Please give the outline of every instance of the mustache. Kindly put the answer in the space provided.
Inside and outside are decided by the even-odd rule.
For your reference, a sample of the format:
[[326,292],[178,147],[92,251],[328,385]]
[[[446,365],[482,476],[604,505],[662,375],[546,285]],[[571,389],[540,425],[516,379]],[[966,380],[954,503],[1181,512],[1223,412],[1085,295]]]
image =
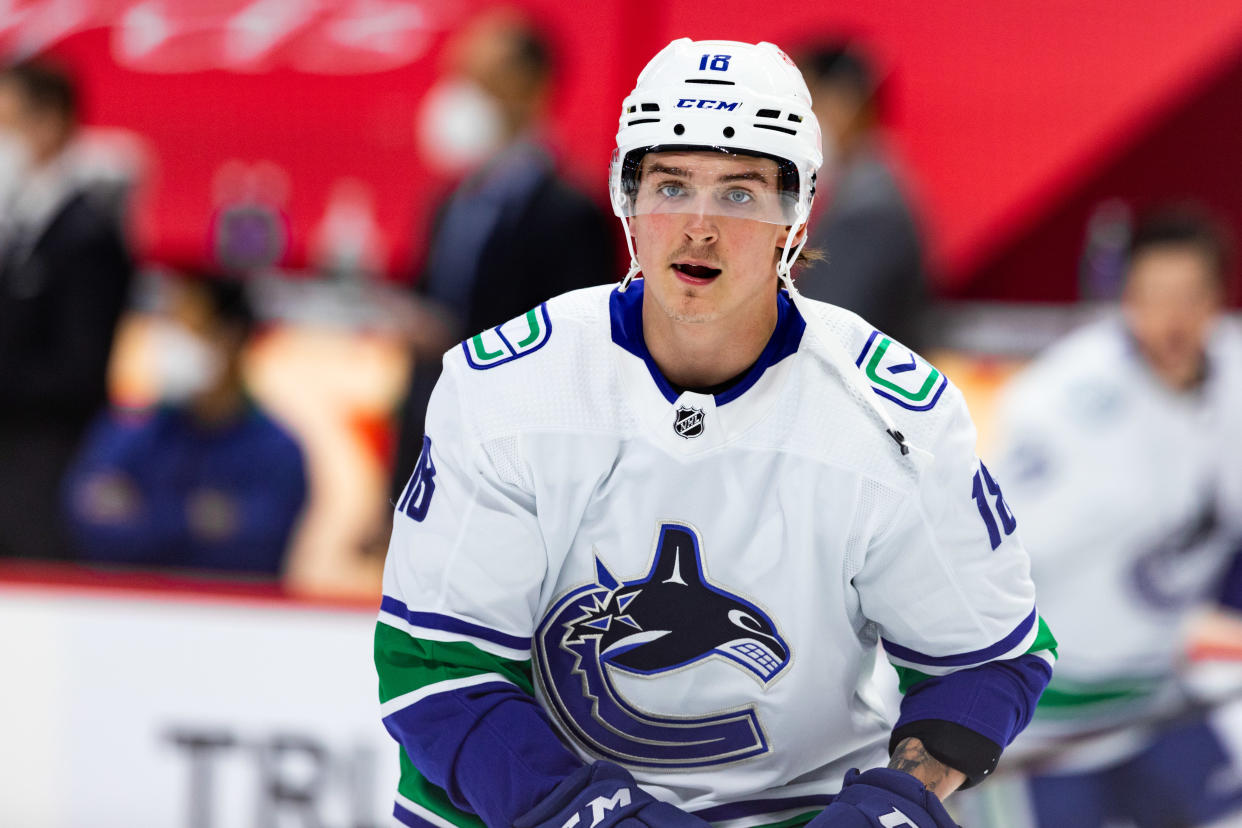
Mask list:
[[685,259],[692,259],[709,263],[709,266],[716,267],[720,267],[720,262],[712,246],[692,246],[688,245],[679,248],[672,253],[669,259],[670,263]]

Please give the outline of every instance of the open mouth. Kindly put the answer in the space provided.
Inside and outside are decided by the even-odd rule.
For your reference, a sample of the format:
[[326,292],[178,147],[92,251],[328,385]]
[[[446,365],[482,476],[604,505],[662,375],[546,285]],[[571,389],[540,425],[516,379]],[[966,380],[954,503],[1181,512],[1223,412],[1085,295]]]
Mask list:
[[721,273],[721,269],[696,264],[676,263],[672,265],[673,269],[682,274],[695,279],[701,279],[706,280],[713,279]]

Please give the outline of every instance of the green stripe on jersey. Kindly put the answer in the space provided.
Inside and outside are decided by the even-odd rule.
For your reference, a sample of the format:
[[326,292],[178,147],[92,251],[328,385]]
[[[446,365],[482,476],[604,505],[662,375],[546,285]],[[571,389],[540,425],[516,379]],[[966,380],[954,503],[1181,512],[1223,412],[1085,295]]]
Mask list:
[[534,695],[531,660],[515,661],[490,654],[467,642],[445,642],[416,638],[385,623],[377,622],[374,643],[374,655],[379,681],[381,703],[440,681],[496,672],[506,677],[526,693]]
[[1161,687],[1165,679],[1144,677],[1106,682],[1085,684],[1054,680],[1045,691],[1039,702],[1036,714],[1073,715],[1083,713],[1095,714],[1102,707],[1147,699]]
[[912,669],[897,665],[893,665],[898,675],[899,681],[899,691],[903,696],[914,686],[933,677],[933,676]]
[[[1055,661],[1058,643],[1043,618],[1039,615],[1038,620],[1037,634],[1033,642],[1023,654],[1029,654],[1048,651]],[[899,680],[899,691],[904,695],[914,686],[934,676],[914,669],[894,664]]]
[[[380,703],[441,681],[491,673],[502,674],[527,694],[534,695],[531,660],[518,661],[506,659],[487,653],[468,642],[443,642],[417,638],[380,621],[375,628],[374,657],[379,679]],[[400,776],[397,791],[404,797],[461,828],[482,828],[483,824],[478,817],[456,808],[443,790],[425,778],[412,763],[404,748],[400,748]]]
[[822,811],[816,810],[790,818],[780,822],[756,826],[756,828],[792,828],[796,826],[804,825],[819,814]]
[[1044,619],[1040,616],[1038,619],[1038,629],[1036,638],[1026,652],[1031,653],[1046,651],[1050,652],[1054,660],[1057,656],[1057,651],[1058,643]]

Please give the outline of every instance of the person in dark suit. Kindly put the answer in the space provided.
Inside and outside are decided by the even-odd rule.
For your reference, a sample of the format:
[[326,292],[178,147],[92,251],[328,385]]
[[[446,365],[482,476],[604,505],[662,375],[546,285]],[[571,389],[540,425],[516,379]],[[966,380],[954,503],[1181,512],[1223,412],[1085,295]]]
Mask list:
[[824,159],[819,185],[827,205],[812,223],[808,245],[825,253],[825,258],[811,261],[798,273],[798,288],[804,295],[854,311],[876,327],[913,348],[920,348],[920,314],[928,296],[924,246],[918,218],[904,188],[896,163],[884,147],[879,130],[879,82],[872,63],[854,44],[826,43],[806,51],[798,61],[811,91],[814,110],[821,125]]
[[519,316],[558,293],[599,283],[614,265],[612,222],[600,207],[562,178],[536,135],[554,71],[550,45],[529,21],[508,11],[496,11],[477,18],[449,48],[450,71],[430,92],[422,114],[424,148],[432,162],[473,169],[439,209],[424,272],[417,285],[423,321],[412,334],[415,358],[409,392],[401,414],[392,492],[395,497],[406,481],[421,448],[426,405],[439,374],[442,354],[461,339]]
[[126,303],[133,267],[114,210],[95,200],[76,167],[71,149],[77,118],[76,88],[64,74],[43,65],[23,63],[0,70],[0,492],[0,557],[65,558],[70,553],[58,526],[58,488],[64,471],[90,421],[107,400],[106,375],[117,321]]

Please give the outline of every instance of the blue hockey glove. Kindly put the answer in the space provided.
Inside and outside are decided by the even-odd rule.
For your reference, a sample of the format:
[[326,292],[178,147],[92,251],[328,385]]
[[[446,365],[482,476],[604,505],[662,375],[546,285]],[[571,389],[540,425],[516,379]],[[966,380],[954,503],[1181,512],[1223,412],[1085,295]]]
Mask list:
[[959,828],[953,821],[936,795],[929,791],[918,779],[902,771],[878,768],[861,773],[853,768],[846,774],[842,790],[828,807],[808,823],[806,828]]
[[639,788],[629,773],[618,765],[603,761],[598,761],[579,770],[564,780],[538,805],[515,821],[514,828],[709,828],[708,823],[683,811],[668,803],[659,801]]

